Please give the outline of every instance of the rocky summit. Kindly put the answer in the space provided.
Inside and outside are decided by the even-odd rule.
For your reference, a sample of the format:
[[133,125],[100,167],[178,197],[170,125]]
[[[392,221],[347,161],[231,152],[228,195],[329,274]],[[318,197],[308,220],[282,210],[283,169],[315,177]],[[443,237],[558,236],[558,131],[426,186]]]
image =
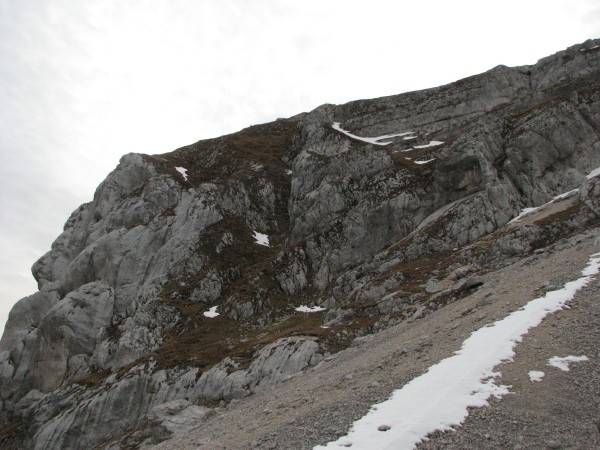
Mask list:
[[[255,126],[219,138],[204,140],[162,155],[126,154],[97,190],[92,201],[75,210],[49,252],[32,265],[39,291],[19,301],[11,311],[0,345],[0,447],[5,448],[139,448],[176,438],[211,420],[217,421],[265,393],[285,404],[281,386],[316,383],[317,369],[339,362],[347,370],[344,385],[353,385],[352,368],[385,366],[387,360],[418,353],[395,389],[426,369],[429,349],[444,353],[451,339],[433,339],[425,326],[462,330],[481,308],[494,308],[513,285],[487,296],[477,294],[508,281],[501,276],[526,261],[547,259],[559,249],[588,254],[596,247],[600,217],[600,103],[600,40],[590,40],[524,67],[499,67],[442,87],[342,105],[324,105],[308,113]],[[309,448],[345,433],[352,417],[335,422],[343,406],[332,403],[310,427],[313,433],[298,434],[302,417],[283,423],[270,435],[228,444],[217,437],[189,444],[209,448]],[[364,350],[372,340],[403,331],[425,340],[398,348],[378,362]],[[453,325],[449,313],[475,299]],[[265,416],[291,417],[291,410],[261,410]],[[366,395],[384,381],[351,388]],[[494,438],[492,431],[481,434],[483,447]],[[164,448],[181,448],[185,445],[167,441]],[[312,401],[297,394],[299,406]],[[438,449],[451,445],[438,436],[439,445]],[[538,282],[530,278],[521,280],[522,285]]]

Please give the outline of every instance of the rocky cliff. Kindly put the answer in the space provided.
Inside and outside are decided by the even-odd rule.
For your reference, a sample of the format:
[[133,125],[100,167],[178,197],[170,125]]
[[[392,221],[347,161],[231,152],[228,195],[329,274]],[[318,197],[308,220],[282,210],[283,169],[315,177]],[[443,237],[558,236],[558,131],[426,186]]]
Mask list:
[[[279,385],[364,336],[445,307],[481,284],[481,274],[598,224],[600,211],[600,135],[600,41],[588,41],[524,67],[502,67],[438,88],[342,105],[324,105],[311,112],[251,127],[230,135],[202,141],[163,155],[127,154],[97,190],[92,201],[79,207],[69,218],[62,233],[32,269],[40,291],[19,301],[11,312],[0,346],[0,438],[3,448],[132,447],[157,442],[211,414],[216,405]],[[548,212],[535,220],[519,215],[523,209],[544,206]]]

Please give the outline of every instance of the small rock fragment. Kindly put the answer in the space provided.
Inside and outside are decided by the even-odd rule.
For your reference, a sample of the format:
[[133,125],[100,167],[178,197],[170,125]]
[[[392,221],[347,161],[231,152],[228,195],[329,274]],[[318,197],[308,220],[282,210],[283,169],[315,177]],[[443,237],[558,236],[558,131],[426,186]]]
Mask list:
[[412,316],[412,320],[416,320],[422,317],[426,308],[424,306],[420,306],[414,313]]
[[432,278],[427,282],[425,289],[426,292],[432,294],[441,291],[441,289],[438,283],[438,279]]
[[385,425],[381,425],[378,427],[378,431],[385,431],[383,432],[390,430],[391,428],[391,426],[387,425],[383,424]]
[[493,303],[494,298],[492,297],[488,297],[486,296],[478,301],[476,305],[477,307],[481,307],[489,305]]

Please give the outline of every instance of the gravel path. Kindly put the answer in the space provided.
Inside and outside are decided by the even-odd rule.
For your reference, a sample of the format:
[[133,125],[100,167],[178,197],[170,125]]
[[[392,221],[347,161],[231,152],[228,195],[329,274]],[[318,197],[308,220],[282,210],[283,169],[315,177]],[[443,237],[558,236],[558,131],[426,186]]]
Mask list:
[[[366,413],[371,405],[387,398],[393,391],[426,371],[428,367],[453,354],[473,331],[508,314],[542,293],[541,287],[549,284],[559,287],[565,282],[579,277],[591,253],[599,250],[589,238],[560,250],[533,256],[496,272],[485,274],[486,283],[475,293],[416,321],[406,322],[377,334],[358,347],[348,349],[271,391],[257,394],[219,409],[194,431],[162,443],[153,448],[172,449],[309,448],[333,440],[346,433],[352,422]],[[425,449],[442,448],[549,448],[600,448],[599,433],[593,421],[599,418],[600,371],[598,365],[600,346],[600,283],[594,282],[577,296],[571,309],[554,314],[529,334],[517,350],[515,361],[497,367],[502,373],[501,383],[511,385],[511,394],[485,408],[473,410],[463,426],[453,433],[438,433],[420,447]],[[573,365],[569,373],[544,365],[549,357],[571,355],[588,355],[589,361]],[[534,383],[527,376],[528,370],[541,370],[547,374],[543,381]]]

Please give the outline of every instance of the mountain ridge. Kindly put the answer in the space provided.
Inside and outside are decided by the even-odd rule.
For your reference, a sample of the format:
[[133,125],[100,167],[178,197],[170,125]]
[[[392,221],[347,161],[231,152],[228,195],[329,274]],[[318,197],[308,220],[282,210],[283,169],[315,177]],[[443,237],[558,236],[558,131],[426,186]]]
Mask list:
[[[177,401],[181,411],[201,420],[215,405],[269,389],[314,366],[364,336],[445,308],[481,287],[481,274],[597,226],[600,215],[598,177],[586,177],[600,165],[600,47],[592,39],[525,67],[502,67],[438,88],[338,105],[324,105],[312,111],[199,142],[162,155],[127,154],[99,187],[93,200],[73,212],[51,250],[31,268],[41,290],[14,306],[0,344],[0,416],[5,446],[43,448],[148,444],[171,436],[161,406]],[[554,201],[561,207],[545,216],[509,224],[522,208],[544,205],[557,196],[577,188],[571,197]],[[296,311],[302,305],[326,308],[313,314]],[[269,246],[256,244],[255,233],[267,234]],[[209,318],[205,313],[216,306],[219,316]]]

